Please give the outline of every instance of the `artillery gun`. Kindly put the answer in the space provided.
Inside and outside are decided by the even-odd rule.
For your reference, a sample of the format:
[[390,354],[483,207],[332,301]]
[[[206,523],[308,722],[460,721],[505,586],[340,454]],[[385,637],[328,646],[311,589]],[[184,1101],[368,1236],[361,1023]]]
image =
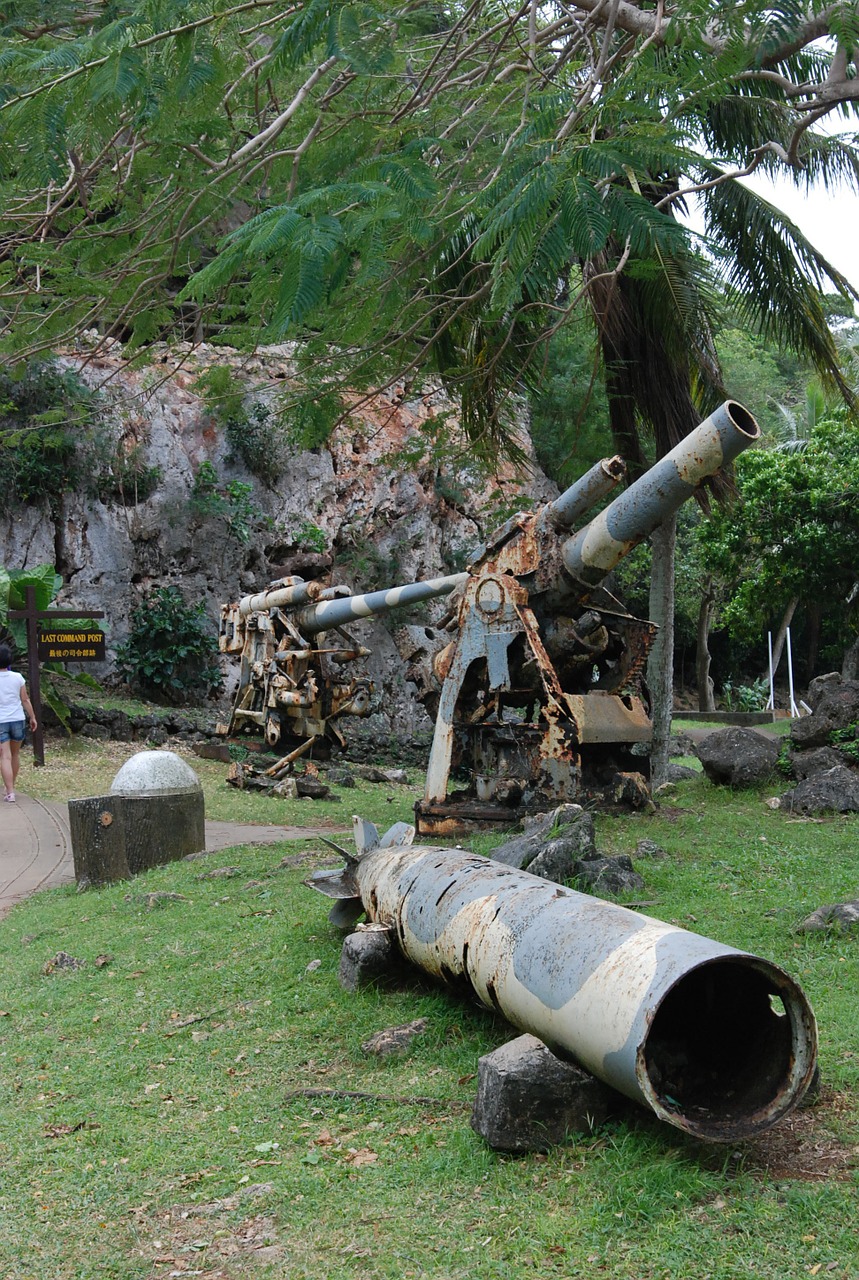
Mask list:
[[247,728],[263,733],[270,748],[286,749],[286,755],[268,772],[273,778],[286,771],[295,759],[313,749],[324,755],[332,742],[345,746],[339,723],[345,716],[364,716],[370,712],[373,686],[367,678],[352,674],[353,664],[371,653],[344,630],[347,623],[447,594],[468,577],[458,574],[354,596],[346,585],[328,586],[290,576],[271,584],[267,590],[222,607],[218,648],[224,653],[241,655],[239,683],[229,723],[222,730],[229,735]]
[[514,516],[493,535],[471,565],[439,630],[406,626],[397,640],[421,699],[436,722],[423,800],[416,805],[417,829],[422,835],[449,836],[495,823],[509,828],[529,812],[544,812],[566,802],[587,799],[649,803],[649,747],[652,733],[643,675],[656,629],[651,622],[634,617],[601,584],[618,562],[694,493],[696,488],[760,436],[756,421],[740,404],[728,401],[582,528],[573,533],[577,520],[622,479],[625,467],[617,457],[601,462],[555,501],[537,512]]

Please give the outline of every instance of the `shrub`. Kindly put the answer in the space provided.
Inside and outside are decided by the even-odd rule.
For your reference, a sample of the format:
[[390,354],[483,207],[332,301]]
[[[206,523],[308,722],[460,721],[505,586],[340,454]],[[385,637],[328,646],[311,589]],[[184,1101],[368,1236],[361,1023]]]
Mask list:
[[187,702],[196,697],[210,697],[220,690],[223,679],[217,659],[218,650],[217,641],[209,628],[204,604],[187,605],[177,587],[156,588],[133,612],[129,640],[117,649],[116,660],[118,671],[131,685],[146,695],[173,705]]
[[12,371],[0,371],[0,498],[34,505],[46,500],[54,511],[63,493],[82,491],[103,501],[140,501],[151,495],[161,479],[159,468],[147,465],[142,444],[125,450],[112,427],[97,419],[99,396],[85,385],[76,374],[53,363],[32,362]]
[[230,532],[242,545],[249,543],[254,523],[265,518],[252,500],[253,486],[235,479],[220,487],[217,471],[210,462],[204,461],[197,470],[189,503],[192,514],[199,519],[221,516],[225,518]]

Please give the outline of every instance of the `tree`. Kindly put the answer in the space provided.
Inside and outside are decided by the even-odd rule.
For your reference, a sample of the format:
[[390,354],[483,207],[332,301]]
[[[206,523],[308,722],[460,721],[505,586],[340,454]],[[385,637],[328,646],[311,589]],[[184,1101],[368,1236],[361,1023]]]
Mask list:
[[[723,611],[723,620],[735,636],[748,639],[775,625],[793,600],[806,621],[823,618],[830,642],[841,647],[843,675],[855,679],[859,665],[859,570],[855,553],[859,536],[859,428],[844,413],[815,424],[804,447],[761,449],[742,456],[736,463],[739,502],[701,527],[699,538],[710,567],[729,585],[730,595]],[[816,653],[810,653],[806,664],[809,678],[814,674]]]
[[[3,128],[6,268],[0,286],[11,350],[52,344],[92,324],[139,344],[178,325],[193,337],[217,335],[243,344],[298,336],[308,395],[440,372],[461,398],[470,447],[489,457],[518,452],[508,419],[511,394],[538,378],[546,339],[586,306],[597,326],[612,434],[633,466],[643,464],[642,428],[653,432],[660,455],[688,431],[725,390],[712,342],[712,294],[719,282],[729,288],[742,322],[787,343],[849,398],[819,298],[823,288],[852,296],[846,281],[779,211],[738,182],[754,170],[791,173],[799,183],[859,181],[855,146],[814,129],[830,113],[855,114],[855,6],[747,3],[729,8],[685,0],[672,7],[587,0],[565,3],[370,4],[300,0],[285,9],[273,0],[134,0],[93,13],[89,3],[60,5],[50,26],[35,17],[42,6],[21,2],[5,15]],[[675,215],[693,194],[702,200],[711,258],[701,256]],[[656,764],[666,759],[671,653],[667,653],[656,703]]]

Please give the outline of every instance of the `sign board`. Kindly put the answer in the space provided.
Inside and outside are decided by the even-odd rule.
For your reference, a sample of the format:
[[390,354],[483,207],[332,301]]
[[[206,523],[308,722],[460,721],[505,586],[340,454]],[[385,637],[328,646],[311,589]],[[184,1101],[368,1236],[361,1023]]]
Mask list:
[[[40,650],[39,638],[40,623],[48,636],[72,636],[77,643],[84,636],[95,638],[95,629],[84,632],[73,632],[65,626],[62,620],[69,619],[79,620],[89,623],[96,618],[104,618],[104,612],[100,610],[74,610],[54,609],[40,610],[37,605],[35,585],[29,583],[25,589],[25,608],[20,610],[9,610],[9,618],[24,621],[26,625],[29,684],[29,693],[37,724],[33,737],[34,764],[44,765],[44,734],[43,730],[40,685]],[[78,653],[77,661],[95,661],[95,657],[83,657]],[[66,649],[71,648],[71,639],[68,644],[58,644],[57,648]],[[103,654],[104,638],[102,632],[98,633]],[[97,649],[97,644],[79,646],[86,649]]]
[[38,634],[38,656],[40,661],[63,661],[86,662],[105,661],[105,634],[97,629],[83,631],[60,628],[43,629]]

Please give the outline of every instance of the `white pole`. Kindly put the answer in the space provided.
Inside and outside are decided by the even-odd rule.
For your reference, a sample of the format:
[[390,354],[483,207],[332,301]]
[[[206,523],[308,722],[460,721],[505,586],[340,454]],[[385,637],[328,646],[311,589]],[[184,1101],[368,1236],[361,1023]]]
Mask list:
[[794,688],[792,662],[792,654],[790,629],[788,626],[786,634],[786,641],[789,684],[790,708],[790,718],[799,718],[800,714],[794,698]]
[[773,653],[772,632],[768,631],[769,674],[769,699],[764,710],[775,710],[774,697],[774,681],[773,658]]

